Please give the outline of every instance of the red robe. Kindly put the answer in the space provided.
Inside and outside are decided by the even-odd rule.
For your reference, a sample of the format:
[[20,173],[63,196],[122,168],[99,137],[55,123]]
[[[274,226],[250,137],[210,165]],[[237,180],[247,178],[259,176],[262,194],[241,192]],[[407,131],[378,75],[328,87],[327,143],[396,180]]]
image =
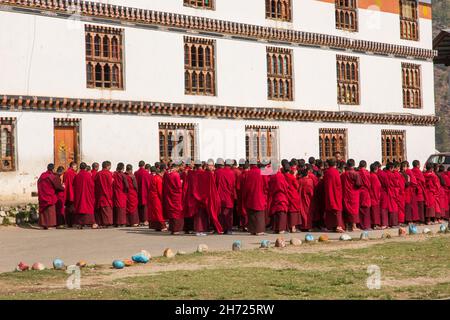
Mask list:
[[407,174],[409,178],[409,182],[406,187],[405,192],[405,203],[410,205],[411,207],[411,220],[413,221],[417,221],[419,220],[419,216],[417,204],[417,193],[418,183],[416,177],[411,169],[406,169],[405,172]]
[[424,172],[425,184],[425,204],[427,208],[433,208],[435,212],[440,212],[440,208],[439,206],[438,199],[440,191],[440,184],[439,180],[437,176],[434,172],[430,171],[425,173]]
[[198,181],[199,191],[202,198],[202,204],[206,209],[209,216],[210,221],[215,228],[218,233],[224,233],[218,218],[221,208],[221,203],[218,191],[217,191],[215,174],[211,171],[199,171],[198,177]]
[[441,216],[442,218],[446,217],[446,213],[448,212],[449,208],[448,204],[447,191],[447,183],[446,179],[447,177],[445,172],[443,173],[437,173],[440,184],[440,188],[438,200],[438,203],[441,210]]
[[182,185],[179,173],[174,171],[169,171],[164,175],[163,180],[163,208],[164,216],[170,219],[178,220],[180,219],[184,219],[182,201]]
[[[288,184],[288,192],[287,197],[288,195],[289,205],[288,212],[295,213],[301,213],[300,195],[299,192],[299,183],[297,179],[293,174],[289,173],[285,173],[284,175],[286,180]],[[302,216],[302,219],[307,218]]]
[[137,213],[138,205],[137,187],[137,183],[134,175],[126,173],[126,177],[128,185],[127,202],[127,214],[133,214]]
[[388,194],[389,186],[389,180],[387,172],[387,170],[380,170],[376,173],[379,179],[381,187],[380,202],[380,209],[388,211],[389,205],[389,198]]
[[388,212],[393,213],[398,213],[399,210],[398,203],[399,188],[400,188],[398,179],[393,171],[386,170],[385,172],[386,174],[388,185],[387,193],[388,197]]
[[76,214],[87,214],[94,215],[95,203],[94,182],[93,182],[91,174],[85,170],[80,170],[76,176],[73,182],[74,196],[74,205]]
[[382,187],[379,179],[377,174],[375,173],[370,173],[370,192],[371,206],[375,207],[380,206]]
[[324,178],[325,200],[325,210],[328,212],[342,212],[343,208],[343,192],[341,180],[339,171],[335,167],[331,167],[326,170],[324,174]]
[[183,204],[184,214],[185,218],[191,218],[195,216],[199,212],[200,208],[203,208],[202,203],[202,197],[199,190],[199,176],[204,170],[200,168],[198,169],[192,170],[186,175],[185,180],[183,186]]
[[215,176],[215,181],[222,208],[234,208],[234,201],[236,197],[236,178],[235,174],[231,168],[227,167],[216,171]]
[[64,187],[61,184],[60,178],[50,171],[45,171],[47,172],[42,173],[37,183],[38,192],[39,210],[40,214],[48,207],[55,205],[58,201],[57,192],[64,191]]
[[371,176],[369,172],[364,168],[360,168],[358,171],[361,180],[360,197],[360,206],[364,208],[372,207],[371,206],[371,198],[370,194],[371,184]]
[[351,215],[349,222],[357,221],[356,224],[359,220],[359,202],[361,182],[360,176],[355,170],[351,169],[345,171],[341,176],[342,185],[343,193],[343,204],[345,212],[349,215]]
[[63,181],[65,188],[65,198],[67,202],[74,202],[74,196],[73,181],[77,174],[73,169],[74,168],[68,168],[63,177]]
[[93,169],[90,171],[93,181],[95,181],[95,178],[98,172],[98,170]]
[[420,202],[425,201],[425,179],[423,173],[419,168],[415,167],[411,170],[417,182],[416,195],[416,201]]
[[163,214],[162,199],[163,201],[163,178],[157,174],[152,176],[149,192],[149,218],[151,222],[165,222],[165,218]]
[[144,206],[148,204],[148,197],[149,189],[152,177],[148,171],[143,167],[137,170],[134,174],[137,182],[138,190],[138,197],[139,205]]
[[114,207],[123,209],[127,208],[127,195],[129,187],[127,179],[125,173],[115,171],[113,175],[113,201]]
[[314,184],[315,184],[314,180],[308,175],[299,179],[299,186],[300,206],[300,210],[302,218],[302,229],[306,229],[308,230],[312,228],[312,225],[314,214],[313,200],[315,188]]
[[399,218],[400,219],[398,219],[400,223],[404,223],[405,221],[405,192],[407,180],[406,182],[404,178],[400,172],[395,170],[394,173],[394,177],[397,181],[397,186],[398,184],[396,199],[398,208]]
[[268,186],[269,194],[269,213],[271,216],[279,212],[287,213],[289,207],[288,190],[289,186],[284,176],[280,171],[270,177]]
[[256,166],[252,165],[250,170],[245,174],[245,179],[243,179],[241,187],[242,189],[243,205],[246,210],[250,209],[254,211],[262,211],[266,210],[267,206],[268,182],[267,176],[263,176],[260,169]]
[[247,224],[248,217],[247,214],[246,209],[244,206],[242,195],[243,195],[243,189],[242,189],[245,183],[245,180],[249,170],[246,170],[242,169],[240,174],[237,179],[236,183],[237,197],[237,208],[240,219],[240,226],[244,228]]
[[113,182],[113,175],[109,170],[103,169],[97,173],[95,181],[95,192],[96,206],[97,208],[108,207],[113,207],[113,190],[112,186]]

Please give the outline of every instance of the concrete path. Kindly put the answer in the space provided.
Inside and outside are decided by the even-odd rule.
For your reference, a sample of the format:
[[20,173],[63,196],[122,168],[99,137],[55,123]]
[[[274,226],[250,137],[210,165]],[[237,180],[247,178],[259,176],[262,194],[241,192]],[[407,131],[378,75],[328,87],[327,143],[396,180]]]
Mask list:
[[[176,251],[180,250],[188,253],[195,252],[198,245],[203,243],[208,245],[210,250],[231,250],[233,241],[241,239],[244,249],[258,248],[262,239],[267,239],[273,241],[280,235],[270,234],[258,237],[243,233],[236,233],[232,235],[212,235],[204,237],[198,237],[194,235],[173,236],[169,234],[155,232],[143,227],[135,228],[126,228],[95,230],[88,229],[82,230],[49,230],[29,229],[14,227],[0,227],[0,273],[14,270],[17,264],[22,261],[30,265],[36,262],[41,262],[50,267],[54,258],[60,258],[68,265],[84,260],[91,264],[109,264],[115,259],[129,258],[134,254],[143,249],[147,250],[153,256],[161,256],[165,248],[169,247]],[[312,233],[316,239],[323,234],[327,234],[331,240],[339,240],[340,234],[334,233]],[[306,233],[284,234],[284,239],[289,240],[294,237],[304,240]],[[382,231],[369,231],[371,238],[381,238]],[[361,232],[349,232],[353,239],[359,239]],[[398,229],[388,230],[392,236],[398,236]],[[439,225],[428,226],[434,232],[439,231]],[[419,233],[423,230],[424,226],[419,226]]]

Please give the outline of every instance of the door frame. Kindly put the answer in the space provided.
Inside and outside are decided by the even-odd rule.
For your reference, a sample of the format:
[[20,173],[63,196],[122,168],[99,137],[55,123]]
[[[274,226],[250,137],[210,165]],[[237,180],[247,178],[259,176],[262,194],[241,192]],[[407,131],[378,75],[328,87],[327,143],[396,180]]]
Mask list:
[[74,150],[75,158],[74,160],[78,165],[81,161],[81,141],[80,137],[81,119],[75,118],[54,118],[53,133],[53,162],[56,166],[55,142],[55,130],[58,128],[73,128],[75,132]]

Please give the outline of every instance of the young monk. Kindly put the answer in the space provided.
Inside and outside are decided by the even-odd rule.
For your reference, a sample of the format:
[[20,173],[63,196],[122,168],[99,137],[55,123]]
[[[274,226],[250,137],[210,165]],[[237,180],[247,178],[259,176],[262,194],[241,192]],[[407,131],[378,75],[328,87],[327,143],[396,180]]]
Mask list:
[[[57,192],[57,199],[56,208],[57,228],[60,229],[65,229],[66,227],[65,210],[65,199],[66,195],[65,191],[61,191]],[[60,166],[59,166],[56,171],[56,174],[60,179],[61,182],[64,174],[64,167]]]
[[163,181],[163,208],[165,216],[167,216],[169,220],[169,229],[173,235],[177,235],[181,234],[184,228],[184,218],[182,202],[182,186],[180,176],[178,172],[179,171],[180,161],[175,161],[170,165],[170,169],[168,171],[164,176]]
[[74,202],[73,181],[77,173],[77,164],[72,161],[69,165],[69,167],[65,173],[63,177],[63,183],[65,187],[65,216],[68,227],[72,227],[73,223],[74,207]]
[[248,174],[250,167],[248,162],[244,161],[242,165],[241,172],[242,173],[238,176],[237,183],[237,189],[239,190],[237,203],[238,203],[239,220],[240,222],[239,226],[242,231],[248,231],[248,217],[243,201],[243,187],[245,183],[246,178]]
[[296,162],[291,161],[290,164],[285,164],[283,167],[283,172],[288,185],[288,195],[287,193],[289,204],[287,218],[288,227],[291,232],[296,232],[296,226],[301,225],[303,221],[302,218],[306,220],[306,213],[304,217],[300,217],[301,207],[299,191],[299,186],[297,178],[297,167]]
[[375,230],[381,230],[381,204],[380,200],[381,196],[381,190],[382,188],[377,173],[379,169],[378,165],[374,162],[370,167],[370,193],[371,205],[370,209],[371,213],[371,222]]
[[334,230],[340,233],[344,233],[344,223],[342,217],[342,208],[343,210],[342,201],[343,203],[342,194],[342,185],[340,176],[339,172],[336,167],[336,160],[334,159],[327,160],[328,165],[328,169],[325,171],[324,176],[325,202],[325,214],[324,219],[325,225],[328,230]]
[[315,192],[314,180],[310,176],[312,169],[311,165],[307,165],[300,171],[299,188],[299,192],[301,220],[302,230],[308,230],[312,229],[313,224],[314,212],[313,213],[314,207],[313,201]]
[[163,214],[162,200],[163,190],[163,178],[165,171],[165,164],[159,168],[151,167],[152,178],[149,190],[148,208],[149,210],[149,228],[158,231],[164,232],[168,231],[165,218]]
[[90,173],[86,171],[87,165],[83,161],[80,165],[80,170],[73,182],[74,192],[74,209],[75,207],[74,224],[76,225],[81,229],[86,226],[92,226],[93,230],[98,228],[97,222],[96,224],[94,213],[95,209],[95,201],[94,182]]
[[345,220],[350,227],[351,231],[357,231],[361,230],[356,225],[360,222],[359,217],[359,199],[360,195],[361,179],[359,174],[354,170],[355,162],[353,159],[349,159],[346,165],[345,172],[341,176],[342,185],[343,193],[343,203],[345,216]]
[[417,221],[421,223],[425,223],[425,179],[423,173],[420,168],[420,163],[417,159],[412,162],[413,166],[412,172],[417,182],[417,186],[415,194],[416,198],[417,206],[417,211],[418,219]]
[[[269,178],[268,190],[269,194],[269,212],[273,219],[273,225],[272,225],[274,233],[285,233],[289,229],[288,224],[287,213],[289,208],[288,191],[289,186],[284,175],[281,170],[277,170],[276,173]],[[289,170],[286,166],[283,170]]]
[[114,224],[118,227],[122,227],[126,226],[127,222],[126,212],[127,204],[127,195],[129,187],[127,179],[124,173],[125,165],[122,163],[118,163],[116,170],[113,175],[113,194],[114,216]]
[[242,188],[243,204],[245,211],[248,215],[248,229],[251,234],[256,235],[264,235],[266,224],[264,211],[267,207],[268,179],[261,174],[260,168],[258,168],[256,159],[250,159],[250,169],[246,175]]
[[359,215],[361,228],[364,230],[371,230],[372,226],[370,209],[371,205],[371,201],[370,190],[371,189],[370,174],[367,170],[367,162],[363,159],[359,164],[359,168],[358,173],[360,177],[361,181],[360,196],[360,209]]
[[113,225],[113,190],[112,186],[113,182],[113,176],[110,170],[111,168],[111,161],[104,161],[102,164],[102,170],[97,173],[95,180],[95,194],[97,210],[97,224],[103,227],[108,227]]
[[51,228],[56,227],[57,223],[56,216],[56,204],[58,200],[57,195],[58,192],[64,191],[64,187],[62,186],[60,178],[54,174],[54,164],[49,164],[46,171],[42,173],[38,180],[37,185],[38,190],[39,210],[39,225],[45,230]]
[[233,213],[234,201],[236,197],[236,176],[231,167],[232,167],[233,161],[230,159],[226,159],[224,167],[222,164],[218,164],[220,169],[215,171],[215,182],[216,184],[221,206],[220,210],[219,219],[220,223],[225,234],[232,234],[233,222]]
[[426,163],[426,172],[424,173],[425,183],[425,210],[426,224],[433,224],[437,221],[436,216],[436,212],[440,212],[440,208],[438,206],[438,200],[440,189],[440,183],[438,178],[434,171],[434,166],[430,163]]
[[99,170],[99,163],[95,162],[93,163],[92,163],[90,172],[92,176],[92,178],[95,182],[95,177]]
[[439,165],[437,171],[437,175],[439,179],[440,185],[440,190],[438,200],[439,198],[439,206],[441,210],[441,217],[440,215],[441,221],[441,223],[443,219],[448,220],[449,216],[449,212],[448,187],[448,178],[443,165]]
[[126,173],[125,173],[128,185],[127,202],[126,216],[127,220],[127,226],[135,227],[139,226],[138,203],[138,196],[137,192],[138,192],[137,182],[133,173],[133,167],[130,163],[126,167]]
[[405,185],[404,194],[404,206],[405,220],[404,218],[405,223],[410,224],[417,220],[414,216],[414,211],[416,211],[417,213],[417,209],[414,210],[415,202],[415,189],[417,186],[417,182],[414,176],[409,168],[409,161],[402,161],[400,168],[400,172],[402,176]]
[[139,168],[134,174],[137,182],[138,188],[138,202],[139,200],[138,208],[140,223],[147,226],[149,221],[148,216],[148,199],[149,189],[151,182],[151,176],[149,172],[146,168],[146,165],[144,161],[139,161]]

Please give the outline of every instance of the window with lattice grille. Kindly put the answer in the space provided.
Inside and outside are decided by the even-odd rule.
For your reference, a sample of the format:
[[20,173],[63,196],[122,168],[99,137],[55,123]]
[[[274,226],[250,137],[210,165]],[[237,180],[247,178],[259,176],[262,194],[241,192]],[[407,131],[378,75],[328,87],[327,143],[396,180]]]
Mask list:
[[323,161],[334,157],[337,152],[339,152],[344,160],[347,158],[347,129],[327,128],[320,128],[319,131],[319,147],[320,157]]
[[382,144],[382,158],[383,164],[396,161],[399,162],[406,160],[406,132],[402,130],[382,130],[382,134],[381,138]]
[[113,89],[123,89],[123,29],[100,26],[89,25],[85,25],[85,36],[86,68],[87,88]]
[[336,64],[337,72],[337,86],[338,104],[354,105],[358,105],[360,100],[359,81],[359,57],[337,55],[337,60]]
[[288,22],[292,21],[292,5],[291,0],[266,0],[266,18],[271,19],[284,21],[288,21]]
[[279,128],[275,126],[246,126],[245,142],[246,148],[246,157],[248,160],[255,159],[259,161],[266,160],[278,160],[278,136]]
[[273,47],[267,47],[267,81],[268,99],[273,100],[293,101],[293,83],[292,60],[292,50],[283,48]]
[[189,37],[185,37],[184,40],[185,62],[185,94],[194,95],[204,95],[215,96],[215,40],[209,39]]
[[184,6],[186,6],[201,9],[208,9],[213,10],[214,8],[214,0],[184,0]]
[[166,162],[172,160],[185,160],[189,158],[192,160],[196,159],[197,152],[196,135],[196,125],[189,123],[159,123],[159,140],[160,160]]
[[417,0],[400,0],[400,26],[401,38],[403,39],[417,41],[419,40],[419,36],[418,13],[418,5]]
[[420,65],[408,63],[402,63],[402,75],[403,97],[403,108],[413,108],[418,109],[422,108],[421,82],[421,69]]
[[14,118],[0,118],[0,172],[11,171],[16,171],[16,131],[15,133],[16,119]]
[[335,14],[336,28],[338,29],[355,32],[358,31],[358,21],[357,4],[357,0],[335,0]]

